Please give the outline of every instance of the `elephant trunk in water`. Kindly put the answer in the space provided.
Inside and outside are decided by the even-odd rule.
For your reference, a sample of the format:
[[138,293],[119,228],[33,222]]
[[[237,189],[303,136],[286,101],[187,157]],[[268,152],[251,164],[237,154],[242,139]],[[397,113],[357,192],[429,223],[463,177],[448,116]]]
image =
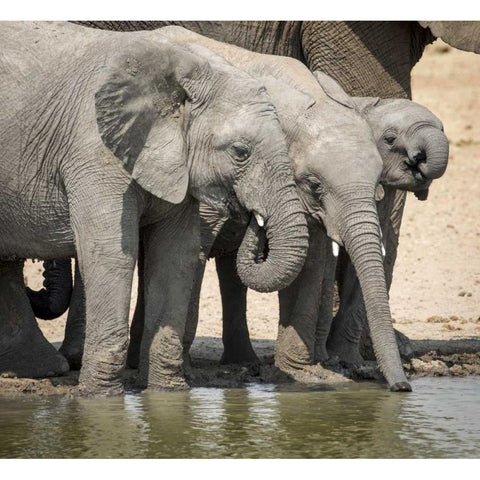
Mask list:
[[26,292],[29,298],[35,317],[45,320],[49,320],[54,319],[62,315],[69,307],[72,290],[71,259],[63,259],[61,260],[52,260],[44,262],[44,273],[43,271],[44,280],[43,284],[44,288],[38,291],[33,290],[27,287]]
[[431,180],[439,178],[443,175],[447,167],[449,147],[448,139],[442,131],[437,128],[430,126],[421,127],[420,133],[415,137],[419,139],[415,144],[414,152],[409,152],[409,159],[414,162],[414,166],[420,171],[423,177]]
[[383,258],[381,248],[381,233],[373,192],[366,188],[359,197],[357,188],[357,193],[353,194],[352,189],[348,192],[342,192],[340,204],[344,206],[338,213],[338,222],[339,232],[356,271],[362,291],[375,354],[380,368],[392,391],[411,391],[411,387],[406,380],[394,334],[383,265]]
[[[256,190],[262,192],[260,204],[263,211],[255,213],[252,217],[237,255],[237,272],[242,282],[247,286],[261,292],[267,292],[284,289],[296,278],[303,266],[308,246],[308,233],[304,211],[298,198],[291,172],[278,167],[273,173],[266,177],[257,177],[269,179],[269,185],[286,185],[282,188],[272,190],[268,187],[261,186]],[[264,243],[268,241],[268,256],[264,258]],[[291,181],[285,182],[285,174],[291,177]],[[253,198],[248,203],[252,204],[259,199]],[[264,223],[264,230],[260,228],[259,222]],[[248,208],[255,212],[255,207]],[[269,195],[273,190],[275,194]]]

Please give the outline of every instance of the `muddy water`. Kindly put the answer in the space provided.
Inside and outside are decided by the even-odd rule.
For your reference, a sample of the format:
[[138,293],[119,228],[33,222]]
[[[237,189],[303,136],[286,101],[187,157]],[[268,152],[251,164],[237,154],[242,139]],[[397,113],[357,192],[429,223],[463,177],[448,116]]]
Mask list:
[[194,389],[188,392],[128,394],[121,398],[97,399],[28,396],[12,399],[0,398],[0,457],[41,458],[138,458],[230,458],[345,458],[480,457],[480,377],[463,378],[422,378],[413,381],[414,392],[409,394],[392,394],[375,385],[341,386],[331,390],[312,390],[289,386],[252,385],[242,389]]

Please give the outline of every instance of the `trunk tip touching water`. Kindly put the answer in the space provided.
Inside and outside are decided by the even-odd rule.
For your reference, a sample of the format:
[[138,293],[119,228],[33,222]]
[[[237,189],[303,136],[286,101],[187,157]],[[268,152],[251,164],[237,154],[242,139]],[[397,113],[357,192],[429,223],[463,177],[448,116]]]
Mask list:
[[395,392],[410,392],[413,390],[412,389],[411,385],[407,382],[397,382],[390,387],[390,391]]

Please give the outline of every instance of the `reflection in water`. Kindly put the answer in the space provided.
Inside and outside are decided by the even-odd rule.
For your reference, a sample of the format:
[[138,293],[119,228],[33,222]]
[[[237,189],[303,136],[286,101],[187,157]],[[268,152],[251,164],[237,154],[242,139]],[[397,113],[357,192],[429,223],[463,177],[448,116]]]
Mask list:
[[222,389],[198,388],[187,392],[131,393],[119,398],[91,399],[58,397],[50,398],[29,397],[0,400],[0,457],[35,458],[207,458],[349,458],[480,457],[480,378],[424,378],[413,381],[414,392],[410,394],[392,394],[375,385],[341,386],[332,391],[304,389],[295,386],[249,385],[242,389]]

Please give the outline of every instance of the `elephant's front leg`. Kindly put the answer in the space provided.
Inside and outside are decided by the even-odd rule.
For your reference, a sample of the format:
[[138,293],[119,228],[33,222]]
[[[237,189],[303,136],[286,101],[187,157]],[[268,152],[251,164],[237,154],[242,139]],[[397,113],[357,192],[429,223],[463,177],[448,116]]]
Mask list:
[[247,305],[247,288],[241,282],[236,272],[236,252],[216,257],[216,268],[219,280],[222,303],[222,315],[223,329],[222,338],[224,347],[224,351],[220,361],[221,364],[240,363],[259,363],[259,360],[254,351],[251,343],[247,323],[246,313]]
[[66,324],[64,340],[59,350],[65,357],[69,364],[71,369],[78,370],[81,368],[85,339],[86,317],[85,291],[83,281],[80,274],[78,260],[75,260],[75,266],[74,283]]
[[44,337],[38,326],[25,290],[23,274],[23,261],[0,262],[0,376],[28,377],[32,378],[58,375],[68,371],[68,363]]
[[184,204],[177,207],[175,216],[144,228],[143,232],[144,250],[144,301],[145,307],[144,328],[140,352],[139,369],[139,382],[142,387],[171,389],[188,388],[184,374],[183,353],[183,342],[190,298],[200,249],[200,223],[197,202],[188,198]]
[[131,186],[122,191],[116,184],[110,189],[107,183],[92,182],[87,185],[81,183],[77,186],[81,194],[70,199],[70,209],[80,272],[85,288],[86,318],[86,333],[84,351],[79,380],[80,391],[84,394],[118,394],[123,392],[123,373],[125,365],[128,337],[128,319],[133,275],[138,249],[138,230],[139,218],[138,199],[135,188]]
[[324,275],[322,281],[322,288],[318,320],[316,329],[315,348],[315,363],[327,360],[329,356],[327,352],[327,341],[330,331],[333,319],[334,292],[335,280],[335,275],[337,263],[337,259],[333,254],[332,249],[328,248],[328,239],[325,255]]
[[322,280],[324,275],[326,252],[326,248],[331,248],[323,227],[315,226],[309,226],[309,244],[307,258],[303,268],[299,275],[290,286],[279,292],[280,308],[280,321],[278,335],[275,347],[275,364],[283,371],[296,377],[299,370],[314,363],[315,337],[322,291]]
[[139,248],[137,266],[138,285],[137,292],[137,297],[135,309],[130,328],[130,336],[127,357],[127,366],[133,369],[137,369],[139,364],[140,351],[144,328],[145,303],[144,288],[144,263],[143,230],[141,230],[139,240]]

